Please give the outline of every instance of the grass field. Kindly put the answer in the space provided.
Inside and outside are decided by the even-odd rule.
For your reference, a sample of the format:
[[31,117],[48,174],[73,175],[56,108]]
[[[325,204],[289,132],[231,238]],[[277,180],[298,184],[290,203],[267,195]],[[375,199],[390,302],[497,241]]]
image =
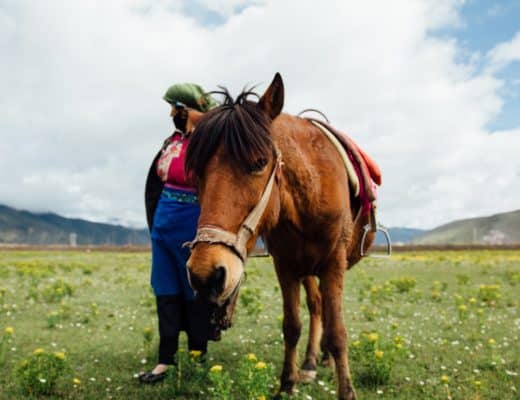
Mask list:
[[[283,351],[281,328],[281,298],[272,265],[269,258],[250,259],[247,266],[248,279],[243,287],[233,328],[224,333],[222,342],[211,343],[207,363],[191,365],[186,354],[181,355],[183,371],[177,371],[165,382],[152,387],[139,386],[134,376],[138,371],[152,367],[155,361],[157,340],[154,298],[148,285],[150,257],[147,253],[35,252],[3,251],[0,255],[0,399],[38,398],[37,390],[51,392],[45,398],[82,399],[197,399],[216,398],[218,393],[231,392],[228,398],[247,399],[251,392],[257,398],[269,398],[276,387]],[[362,399],[520,399],[519,297],[520,277],[520,251],[469,251],[465,252],[423,252],[398,254],[387,260],[366,259],[346,275],[344,298],[345,320],[350,339],[351,367],[358,395]],[[335,384],[332,371],[320,366],[316,383],[298,386],[294,399],[334,399]],[[307,313],[302,305],[304,330],[300,344],[300,354],[305,350]],[[55,386],[50,385],[54,372],[58,377]],[[266,393],[253,392],[254,384]],[[242,370],[251,367],[249,376]],[[186,347],[184,335],[180,346]]]

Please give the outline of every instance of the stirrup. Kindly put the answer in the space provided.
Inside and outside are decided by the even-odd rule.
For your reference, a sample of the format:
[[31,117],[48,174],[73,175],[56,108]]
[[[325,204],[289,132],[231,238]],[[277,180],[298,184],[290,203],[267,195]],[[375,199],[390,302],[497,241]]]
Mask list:
[[[362,257],[368,256],[374,258],[389,258],[392,253],[392,248],[390,236],[387,228],[382,225],[378,222],[374,231],[371,224],[366,224],[363,228],[363,234],[360,246],[360,252]],[[373,254],[364,252],[364,246],[366,237],[369,232],[382,232],[386,240],[386,254]]]
[[[361,240],[360,249],[360,253],[362,257],[368,256],[374,258],[389,258],[392,253],[392,248],[390,236],[388,231],[386,227],[380,224],[376,220],[374,208],[372,206],[370,213],[370,222],[363,227],[363,235]],[[364,252],[364,246],[366,237],[369,232],[373,232],[377,234],[377,232],[382,232],[385,238],[387,247],[386,254],[368,254]]]

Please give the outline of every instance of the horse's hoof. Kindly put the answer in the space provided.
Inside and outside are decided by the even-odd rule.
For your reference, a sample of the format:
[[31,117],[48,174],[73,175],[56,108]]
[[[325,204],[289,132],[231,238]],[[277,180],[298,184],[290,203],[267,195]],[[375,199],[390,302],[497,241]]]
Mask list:
[[316,378],[317,374],[317,370],[307,370],[303,369],[299,371],[299,382],[304,383],[308,383],[313,382]]
[[355,391],[352,389],[348,391],[345,396],[338,396],[338,400],[356,400],[357,398]]
[[273,398],[274,400],[278,400],[287,399],[293,394],[294,388],[294,381],[290,382],[285,383],[287,384],[282,384],[277,393]]

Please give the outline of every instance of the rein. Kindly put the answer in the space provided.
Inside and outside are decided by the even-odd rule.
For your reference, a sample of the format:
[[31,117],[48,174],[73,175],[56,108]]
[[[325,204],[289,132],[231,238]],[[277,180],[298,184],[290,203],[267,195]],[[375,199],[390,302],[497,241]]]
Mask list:
[[274,183],[279,177],[281,172],[282,160],[281,153],[276,149],[277,158],[275,165],[261,197],[258,203],[245,219],[242,223],[237,233],[233,233],[215,225],[205,225],[199,226],[194,240],[183,245],[192,249],[199,243],[221,244],[227,246],[237,254],[244,263],[247,257],[247,244],[254,233],[264,213],[272,193]]

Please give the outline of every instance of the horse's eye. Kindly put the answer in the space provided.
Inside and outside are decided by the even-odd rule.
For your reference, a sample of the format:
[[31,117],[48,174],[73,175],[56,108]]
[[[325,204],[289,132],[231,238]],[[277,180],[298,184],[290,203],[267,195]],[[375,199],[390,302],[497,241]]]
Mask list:
[[250,173],[258,173],[262,171],[266,166],[268,162],[269,161],[265,158],[258,158],[253,164],[250,169]]

